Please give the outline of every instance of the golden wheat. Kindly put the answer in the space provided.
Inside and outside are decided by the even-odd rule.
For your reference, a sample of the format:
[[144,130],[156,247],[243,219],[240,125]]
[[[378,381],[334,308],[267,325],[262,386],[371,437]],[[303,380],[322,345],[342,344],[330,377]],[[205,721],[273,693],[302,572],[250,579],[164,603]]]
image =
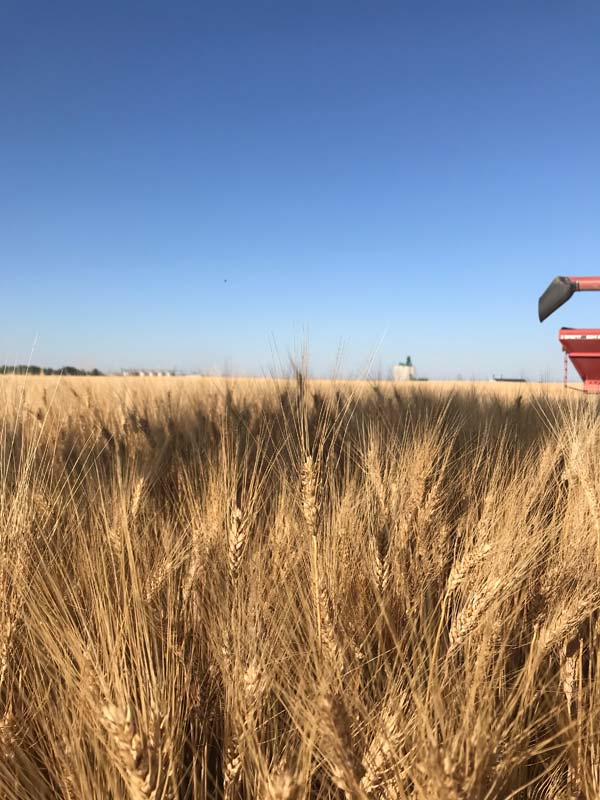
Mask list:
[[596,399],[550,387],[311,381],[299,373],[291,379],[1,378],[0,387],[0,796],[13,799],[160,800],[332,800],[337,797],[414,800],[556,800],[559,796],[596,797],[600,789],[600,683],[600,557],[600,424]]

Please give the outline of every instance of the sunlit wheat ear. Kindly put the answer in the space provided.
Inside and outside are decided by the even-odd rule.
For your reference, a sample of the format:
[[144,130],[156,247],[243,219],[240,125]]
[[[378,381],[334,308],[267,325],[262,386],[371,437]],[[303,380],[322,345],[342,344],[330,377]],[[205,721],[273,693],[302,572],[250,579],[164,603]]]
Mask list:
[[13,524],[8,532],[8,536],[4,541],[4,550],[2,558],[8,560],[9,564],[2,564],[3,569],[8,569],[10,576],[10,591],[5,587],[0,597],[0,601],[7,610],[8,617],[13,621],[19,616],[23,605],[23,592],[27,584],[28,567],[30,562],[30,542],[26,529],[21,521],[17,519]]
[[441,496],[441,480],[436,480],[426,493],[423,501],[419,506],[417,510],[417,518],[416,523],[419,529],[423,530],[427,530],[435,518],[440,509],[442,503]]
[[600,599],[598,592],[594,591],[586,594],[581,598],[564,604],[539,630],[536,635],[536,644],[540,654],[544,654],[573,637],[582,623],[589,618],[592,612],[597,609]]
[[314,462],[312,456],[307,456],[302,467],[301,472],[302,510],[306,525],[311,535],[316,536],[317,532],[318,516],[319,510],[317,494],[317,486]]
[[319,602],[319,615],[321,626],[321,642],[324,653],[332,666],[341,672],[344,666],[343,661],[343,651],[335,625],[334,621],[332,604],[326,584],[322,579],[320,583]]
[[191,539],[191,551],[189,555],[187,568],[184,579],[182,590],[184,603],[188,601],[192,590],[200,572],[203,561],[206,554],[206,543],[203,530],[199,527],[195,527],[192,532]]
[[458,765],[449,753],[441,745],[436,749],[426,752],[423,760],[415,763],[415,769],[423,775],[425,792],[423,796],[428,797],[443,798],[443,800],[463,800],[468,796],[463,790],[457,777]]
[[365,771],[360,783],[361,787],[366,794],[370,796],[387,798],[393,790],[394,772],[399,754],[399,750],[404,734],[398,714],[386,711],[381,718],[376,732],[362,760]]
[[[243,700],[241,714],[230,717],[229,722],[231,727],[229,734],[226,738],[228,742],[225,752],[225,757],[223,767],[223,789],[224,797],[229,798],[236,795],[236,788],[242,776],[242,768],[244,753],[245,735],[255,727],[258,714],[258,707],[260,699],[266,688],[266,683],[264,674],[257,659],[253,659],[243,672],[240,696]],[[231,662],[232,656],[228,653],[223,659],[230,663],[226,670],[231,690],[237,689],[232,683]]]
[[75,800],[81,795],[81,791],[78,791],[78,782],[76,772],[72,765],[73,757],[73,748],[67,736],[63,733],[61,737],[63,748],[61,771],[61,779],[63,783],[63,793],[66,800]]
[[14,620],[7,616],[0,628],[0,690],[4,685],[10,661],[10,656],[12,643],[12,639],[15,625]]
[[572,441],[565,468],[565,472],[571,481],[577,481],[583,490],[585,500],[595,528],[597,542],[596,551],[597,566],[600,565],[600,510],[595,483],[590,473],[589,458],[589,444],[586,450],[579,436]]
[[580,638],[578,647],[573,652],[569,653],[569,648],[566,641],[561,648],[560,659],[560,674],[561,682],[566,701],[568,714],[571,719],[572,713],[572,707],[573,699],[577,683],[581,655],[582,641]]
[[129,515],[131,522],[135,521],[138,515],[145,486],[145,480],[143,475],[136,480],[132,493],[129,510]]
[[501,579],[490,580],[480,591],[472,593],[465,605],[453,620],[449,635],[450,643],[450,653],[456,651],[469,635],[477,626],[483,616],[497,597],[504,586]]
[[356,754],[352,739],[351,723],[349,715],[341,695],[327,693],[319,699],[319,709],[321,713],[323,724],[323,753],[330,765],[331,776],[336,786],[350,797],[360,796],[360,783],[365,771],[363,766]]
[[230,628],[227,624],[222,630],[222,637],[221,641],[220,654],[222,661],[222,667],[227,676],[230,676],[233,668],[235,656],[234,649],[234,639]]
[[147,602],[152,602],[158,594],[174,567],[173,559],[167,558],[163,558],[159,564],[155,566],[145,585],[145,598]]
[[316,618],[317,642],[319,648],[323,648],[323,625],[321,617],[322,601],[322,588],[320,576],[318,527],[319,523],[319,508],[316,471],[312,456],[307,455],[300,471],[300,475],[302,506],[302,511],[306,527],[310,536],[311,544],[311,569],[314,609]]
[[282,771],[269,776],[266,782],[264,793],[264,800],[296,800],[299,796],[301,787],[289,771]]
[[491,544],[487,542],[482,542],[472,548],[458,561],[454,563],[450,572],[446,585],[446,596],[450,595],[458,589],[465,581],[470,576],[487,560],[492,550]]
[[371,441],[368,448],[366,461],[367,465],[367,475],[377,497],[381,511],[385,517],[389,512],[389,507],[387,499],[387,493],[381,473],[381,459],[378,446],[375,441]]
[[8,761],[14,759],[17,744],[16,721],[11,710],[5,712],[0,721],[0,746],[2,759]]
[[116,520],[108,520],[106,529],[105,530],[107,541],[114,557],[117,559],[123,554],[123,534]]
[[463,800],[465,794],[457,776],[458,769],[458,765],[449,753],[443,754],[442,762],[444,775],[443,784],[445,792],[445,796],[446,800]]
[[239,737],[235,734],[231,740],[226,752],[226,757],[223,769],[223,792],[224,798],[228,799],[233,797],[240,777],[240,773],[242,765],[242,758],[239,743]]
[[389,555],[389,533],[385,528],[373,534],[370,538],[370,550],[372,567],[378,592],[381,598],[386,594],[391,578],[391,565]]
[[107,704],[102,709],[102,719],[104,726],[110,737],[113,752],[117,759],[117,765],[129,791],[132,800],[143,800],[147,798],[155,799],[161,768],[161,742],[156,740],[160,735],[160,725],[155,725],[155,730],[150,737],[138,731],[130,706],[126,711],[112,704]]
[[264,693],[266,688],[266,682],[264,673],[257,659],[254,659],[245,670],[243,676],[243,684],[246,714],[247,718],[255,712],[260,699]]
[[245,523],[241,509],[235,507],[230,516],[228,535],[228,565],[230,581],[233,583],[236,581],[247,543],[247,526]]

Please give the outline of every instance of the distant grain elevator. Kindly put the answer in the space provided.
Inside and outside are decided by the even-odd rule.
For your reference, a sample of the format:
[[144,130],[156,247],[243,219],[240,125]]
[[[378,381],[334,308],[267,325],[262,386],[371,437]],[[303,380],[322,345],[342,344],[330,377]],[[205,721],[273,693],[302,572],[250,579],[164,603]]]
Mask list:
[[410,355],[407,357],[405,362],[400,362],[393,367],[393,377],[395,381],[409,381],[417,379],[414,365],[412,363]]

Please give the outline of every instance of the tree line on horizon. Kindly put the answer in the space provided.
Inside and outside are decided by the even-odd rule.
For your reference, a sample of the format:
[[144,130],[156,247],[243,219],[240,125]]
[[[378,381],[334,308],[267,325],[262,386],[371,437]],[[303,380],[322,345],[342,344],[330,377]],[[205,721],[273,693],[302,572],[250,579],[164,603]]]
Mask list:
[[65,366],[56,369],[47,367],[42,367],[35,365],[2,365],[0,368],[0,374],[31,375],[56,375],[79,376],[103,376],[102,372],[95,368],[89,371],[70,366]]

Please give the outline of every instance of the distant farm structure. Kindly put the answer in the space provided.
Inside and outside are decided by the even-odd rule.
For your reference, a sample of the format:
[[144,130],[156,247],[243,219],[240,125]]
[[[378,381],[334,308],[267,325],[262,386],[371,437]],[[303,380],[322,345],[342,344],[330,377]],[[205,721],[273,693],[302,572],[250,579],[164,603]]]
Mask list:
[[416,372],[410,356],[407,357],[405,362],[400,362],[393,367],[393,375],[394,381],[402,382],[407,381],[416,380]]
[[153,376],[151,377],[159,376],[164,377],[177,375],[175,370],[159,370],[137,369],[126,369],[121,371],[120,375],[124,377],[131,376]]

